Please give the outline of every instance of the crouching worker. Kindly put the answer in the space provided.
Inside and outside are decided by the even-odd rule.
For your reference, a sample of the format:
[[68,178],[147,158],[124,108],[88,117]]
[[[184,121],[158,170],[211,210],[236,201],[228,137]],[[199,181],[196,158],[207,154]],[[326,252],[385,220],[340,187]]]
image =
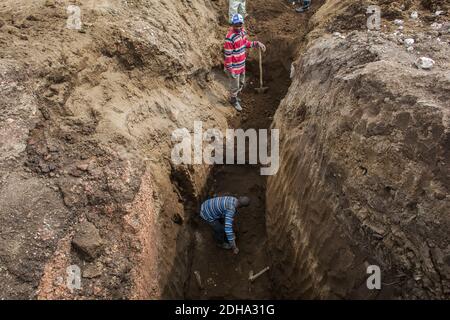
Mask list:
[[239,250],[236,245],[236,241],[233,229],[233,219],[237,212],[236,208],[247,207],[250,203],[250,199],[247,197],[241,197],[237,198],[228,196],[216,197],[205,201],[201,206],[200,216],[210,225],[213,230],[214,236],[218,246],[224,249],[232,249],[234,254],[238,254]]
[[229,0],[229,15],[230,22],[231,24],[232,18],[235,14],[240,14],[245,18],[247,17],[246,8],[246,0]]
[[241,14],[235,14],[232,18],[232,26],[227,33],[224,46],[225,59],[224,64],[225,71],[230,78],[230,103],[239,111],[241,111],[240,100],[238,96],[245,84],[245,74],[246,52],[246,48],[261,48],[264,52],[266,49],[265,45],[258,41],[248,41],[246,32],[243,27],[244,19]]

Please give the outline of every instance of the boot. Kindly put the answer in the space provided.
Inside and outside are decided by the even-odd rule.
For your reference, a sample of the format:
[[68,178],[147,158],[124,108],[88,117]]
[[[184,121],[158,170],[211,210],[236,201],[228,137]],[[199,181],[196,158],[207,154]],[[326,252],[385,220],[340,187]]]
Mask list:
[[217,246],[223,249],[229,250],[230,248],[231,250],[231,245],[229,243],[223,242],[225,243],[218,243]]
[[311,2],[310,0],[304,0],[303,2],[303,6],[299,8],[296,9],[296,12],[300,13],[307,12],[305,11],[309,10]]
[[237,111],[242,111],[242,107],[240,106],[239,99],[236,97],[232,97],[230,100],[230,102],[234,107]]
[[299,13],[303,13],[309,10],[309,6],[303,6],[305,7],[301,7],[294,10]]

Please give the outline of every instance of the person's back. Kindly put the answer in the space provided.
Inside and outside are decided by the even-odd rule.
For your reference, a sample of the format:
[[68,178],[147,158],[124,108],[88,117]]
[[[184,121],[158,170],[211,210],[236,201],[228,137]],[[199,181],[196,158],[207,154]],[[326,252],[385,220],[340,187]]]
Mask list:
[[201,205],[201,215],[206,221],[210,222],[219,219],[224,218],[227,212],[230,213],[234,213],[237,203],[237,198],[229,196],[225,196],[223,197],[218,197],[207,200]]

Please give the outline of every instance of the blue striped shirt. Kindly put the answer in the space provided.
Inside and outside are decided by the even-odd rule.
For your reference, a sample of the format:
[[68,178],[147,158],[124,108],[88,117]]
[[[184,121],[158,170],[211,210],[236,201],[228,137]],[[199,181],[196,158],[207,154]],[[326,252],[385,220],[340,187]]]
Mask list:
[[226,197],[218,197],[210,199],[205,201],[201,206],[200,216],[205,220],[209,222],[223,218],[225,223],[225,233],[229,242],[234,241],[235,237],[233,230],[233,222],[234,216],[236,212],[236,208],[238,200],[234,197],[224,196]]

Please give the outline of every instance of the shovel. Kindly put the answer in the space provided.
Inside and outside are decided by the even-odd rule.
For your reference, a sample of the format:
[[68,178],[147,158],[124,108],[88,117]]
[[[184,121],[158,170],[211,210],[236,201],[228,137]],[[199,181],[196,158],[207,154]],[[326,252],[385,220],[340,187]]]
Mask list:
[[249,279],[247,279],[251,282],[252,282],[258,278],[267,271],[269,270],[269,267],[267,267],[265,268],[256,274],[253,273],[253,270],[251,270],[249,274]]
[[262,61],[262,57],[261,48],[259,48],[259,60],[260,78],[260,86],[259,88],[255,88],[255,91],[260,94],[263,93],[265,93],[268,89],[268,87],[264,87],[263,84],[263,74]]

